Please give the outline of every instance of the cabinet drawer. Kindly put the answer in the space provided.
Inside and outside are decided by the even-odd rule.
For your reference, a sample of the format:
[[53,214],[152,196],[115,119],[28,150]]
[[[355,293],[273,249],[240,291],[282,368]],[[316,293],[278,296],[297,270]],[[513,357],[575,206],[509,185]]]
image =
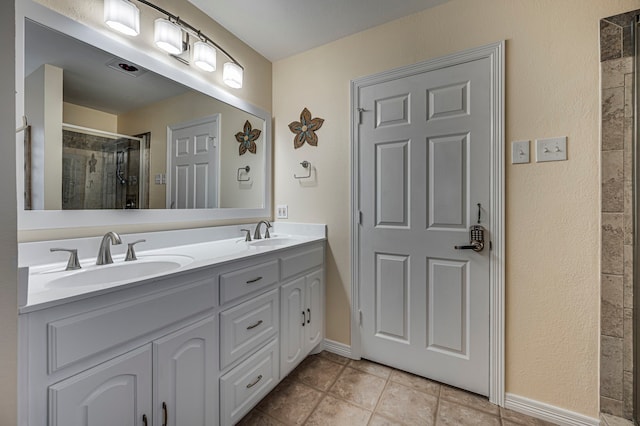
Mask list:
[[235,424],[259,402],[277,383],[279,375],[278,340],[275,339],[221,378],[220,385],[221,402],[220,407],[220,424],[225,426]]
[[253,292],[267,287],[274,284],[278,281],[278,264],[276,259],[272,261],[263,263],[220,275],[220,303],[223,304],[230,301]]
[[215,304],[214,282],[207,280],[176,288],[171,291],[147,296],[127,302],[109,306],[93,311],[47,323],[48,359],[48,368],[49,374],[73,363],[166,327],[197,314],[213,308]]
[[316,247],[309,250],[304,251],[288,256],[281,258],[282,276],[283,280],[315,267],[322,265],[324,260],[324,247]]
[[267,293],[220,313],[220,368],[223,369],[239,358],[261,345],[278,332],[279,328],[279,293],[277,288]]

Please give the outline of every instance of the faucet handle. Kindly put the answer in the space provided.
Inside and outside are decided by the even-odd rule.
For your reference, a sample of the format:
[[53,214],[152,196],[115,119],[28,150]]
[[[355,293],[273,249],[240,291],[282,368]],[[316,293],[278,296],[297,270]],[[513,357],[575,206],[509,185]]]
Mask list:
[[242,232],[246,232],[245,239],[246,242],[248,242],[252,241],[250,231],[249,229],[241,229]]
[[135,252],[134,245],[138,244],[139,243],[146,242],[146,240],[145,239],[141,239],[130,243],[128,243],[128,247],[125,259],[125,261],[132,261],[137,260],[136,254]]
[[81,266],[79,262],[77,253],[77,249],[56,248],[52,248],[51,247],[50,252],[55,252],[60,251],[69,252],[70,254],[69,259],[67,265],[65,269],[67,271],[72,270],[81,269]]
[[266,224],[265,237],[263,238],[271,238],[269,230],[269,228],[272,228],[272,225],[267,220]]

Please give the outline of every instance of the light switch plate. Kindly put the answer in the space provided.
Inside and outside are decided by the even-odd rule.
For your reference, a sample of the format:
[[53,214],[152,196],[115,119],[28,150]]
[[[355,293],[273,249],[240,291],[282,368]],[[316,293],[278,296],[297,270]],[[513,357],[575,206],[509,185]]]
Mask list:
[[540,139],[536,140],[536,162],[562,161],[567,160],[567,137],[555,137],[557,138]]
[[288,205],[277,205],[276,208],[276,218],[281,219],[287,219],[288,217]]
[[512,142],[512,164],[521,164],[530,162],[530,145],[529,140],[525,140],[521,141],[516,141]]

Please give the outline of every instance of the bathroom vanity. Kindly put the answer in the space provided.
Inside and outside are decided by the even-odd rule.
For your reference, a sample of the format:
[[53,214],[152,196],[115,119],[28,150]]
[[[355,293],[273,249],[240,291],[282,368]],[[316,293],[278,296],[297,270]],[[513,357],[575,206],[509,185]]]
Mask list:
[[[314,349],[320,350],[323,339],[324,305],[324,226],[319,225],[311,235],[284,235],[280,233],[273,238],[247,242],[238,237],[212,241],[185,242],[198,230],[142,234],[149,243],[150,251],[139,245],[138,261],[124,262],[122,254],[114,254],[114,264],[97,267],[85,258],[79,271],[64,271],[64,263],[30,266],[29,301],[20,311],[22,391],[21,424],[59,426],[92,425],[231,425],[237,422]],[[98,243],[96,238],[24,244],[22,258],[35,259],[48,245],[75,244],[88,253]],[[237,226],[201,231],[198,240],[209,238],[208,232],[242,235]],[[139,239],[141,235],[122,236],[123,243]],[[177,234],[183,245],[167,245]],[[138,276],[127,277],[128,266]],[[172,270],[168,265],[177,258]]]

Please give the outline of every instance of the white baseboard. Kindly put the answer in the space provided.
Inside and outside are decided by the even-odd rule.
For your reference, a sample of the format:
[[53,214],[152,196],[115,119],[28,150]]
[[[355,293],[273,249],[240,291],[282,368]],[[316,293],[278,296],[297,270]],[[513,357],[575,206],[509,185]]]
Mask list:
[[349,358],[353,358],[350,346],[345,344],[328,339],[324,339],[324,350],[345,357]]
[[505,393],[505,408],[524,414],[563,426],[599,426],[601,421],[597,418],[593,418],[561,408],[513,394]]

